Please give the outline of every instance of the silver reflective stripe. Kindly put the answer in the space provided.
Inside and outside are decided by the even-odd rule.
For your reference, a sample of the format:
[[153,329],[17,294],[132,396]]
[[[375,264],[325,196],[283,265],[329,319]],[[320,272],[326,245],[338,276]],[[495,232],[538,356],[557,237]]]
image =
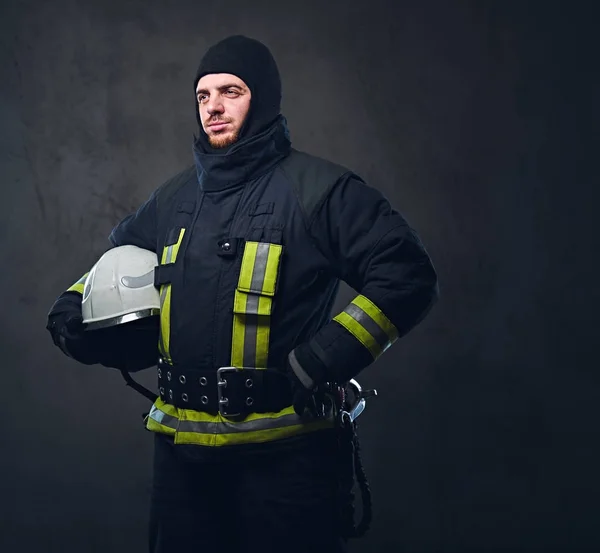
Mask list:
[[254,367],[257,363],[256,357],[257,343],[257,339],[258,315],[245,315],[244,332],[244,341],[243,364],[247,367]]
[[257,294],[262,294],[264,283],[267,264],[270,247],[269,243],[258,243],[257,248],[256,256],[254,264],[252,278],[250,287],[251,291]]
[[154,405],[153,405],[148,416],[151,419],[160,424],[171,428],[175,430],[177,429],[179,421],[177,418],[167,414],[163,412]]
[[166,260],[165,259],[165,264],[167,264],[171,263],[172,259],[173,249],[175,245],[175,244],[168,246]]
[[[299,416],[295,413],[274,418],[262,418],[255,420],[234,423],[226,420],[221,422],[204,422],[184,420],[179,421],[178,432],[190,432],[204,434],[227,434],[247,432],[274,429],[305,424],[314,420]],[[331,416],[323,420],[328,420],[332,418]]]
[[161,309],[162,309],[166,296],[167,291],[167,287],[163,285],[160,296],[160,303]]
[[290,414],[272,418],[265,418],[237,423],[226,421],[219,424],[221,432],[219,433],[228,433],[247,432],[251,431],[272,429],[304,424],[313,420],[298,416],[295,412]]
[[247,294],[246,303],[245,314],[258,315],[259,300],[260,296],[256,294]]
[[298,361],[293,349],[288,356],[288,358],[290,365],[298,379],[300,380],[304,387],[308,389],[312,389],[314,382],[312,378],[308,374],[302,367]]
[[260,294],[262,293],[265,279],[267,263],[270,249],[270,244],[266,243],[258,243],[254,264],[250,288],[253,293],[247,295],[244,329],[244,345],[243,362],[245,366],[254,367],[257,363],[256,357],[257,353],[258,313]]
[[362,309],[353,303],[351,303],[343,310],[362,326],[363,326],[368,333],[373,337],[381,348],[383,350],[389,345],[390,339],[386,332]]

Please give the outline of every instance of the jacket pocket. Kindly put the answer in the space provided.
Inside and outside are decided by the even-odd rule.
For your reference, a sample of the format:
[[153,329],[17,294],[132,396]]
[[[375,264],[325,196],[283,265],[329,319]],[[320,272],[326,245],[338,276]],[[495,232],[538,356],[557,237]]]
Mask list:
[[238,284],[235,291],[233,311],[233,324],[231,362],[232,366],[245,367],[266,368],[268,361],[269,338],[270,332],[270,320],[276,293],[283,249],[281,244],[251,241],[245,243]]

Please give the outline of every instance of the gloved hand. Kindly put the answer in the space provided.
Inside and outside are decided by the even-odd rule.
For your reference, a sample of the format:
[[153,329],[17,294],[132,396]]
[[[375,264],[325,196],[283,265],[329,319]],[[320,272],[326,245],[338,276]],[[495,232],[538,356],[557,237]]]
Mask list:
[[82,363],[90,365],[98,363],[100,351],[93,336],[86,332],[81,313],[81,295],[73,292],[66,292],[59,297],[48,314],[48,321],[46,327],[50,333],[53,341],[65,354]]
[[323,391],[319,386],[323,384],[325,371],[323,366],[318,359],[310,355],[310,352],[303,348],[297,348],[289,354],[287,361],[287,374],[292,386],[293,400],[293,406],[296,413],[300,416],[308,414],[316,418],[323,418],[325,415],[325,406],[329,403],[326,398]]
[[61,347],[61,336],[67,340],[77,340],[82,339],[85,328],[81,314],[68,312],[64,312],[53,316],[49,316],[48,321],[47,328],[50,332],[55,345]]
[[136,372],[156,365],[159,357],[158,343],[160,322],[158,316],[153,316],[107,328],[89,331],[98,341],[102,346],[98,362],[103,366],[129,372]]

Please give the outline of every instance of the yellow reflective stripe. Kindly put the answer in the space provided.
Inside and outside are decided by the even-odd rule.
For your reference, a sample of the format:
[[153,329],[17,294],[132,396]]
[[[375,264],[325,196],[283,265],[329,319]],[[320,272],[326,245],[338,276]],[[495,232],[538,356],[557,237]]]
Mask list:
[[89,272],[86,272],[82,277],[66,290],[70,292],[73,291],[83,295],[85,282],[87,277],[89,274]]
[[359,342],[369,350],[375,360],[386,350],[391,346],[398,336],[398,332],[396,328],[379,308],[365,296],[359,295],[348,305],[344,311],[332,319],[345,327]]
[[255,367],[266,367],[268,362],[268,356],[270,333],[270,319],[263,317],[257,317],[256,328],[256,340]]
[[270,333],[270,318],[277,281],[283,246],[276,244],[248,241],[245,245],[237,288],[234,296],[231,365],[239,367],[266,367],[268,360],[268,356]]
[[181,410],[171,404],[165,403],[159,396],[156,400],[152,408],[160,411],[164,414],[179,419],[179,413]]
[[[168,362],[172,361],[169,350],[170,346],[171,285],[171,282],[161,286],[160,293],[160,327],[159,350],[161,354]],[[185,232],[186,228],[181,228],[179,234],[178,238],[176,243],[164,247],[161,259],[161,265],[173,263],[176,261],[177,257]]]
[[238,289],[244,291],[248,292],[251,290],[252,276],[254,269],[254,265],[258,246],[257,242],[248,241],[245,245],[239,278],[238,285]]
[[166,358],[168,362],[172,362],[169,349],[170,343],[170,320],[171,298],[171,284],[166,284],[161,287],[160,301],[160,332],[159,349],[162,356]]
[[164,403],[159,397],[152,406],[147,418],[146,428],[153,431],[170,435],[174,435],[176,431],[179,418],[178,417],[178,410],[175,406]]
[[172,246],[173,248],[172,257],[171,262],[175,262],[177,258],[178,253],[185,233],[186,228],[181,228],[180,231],[177,242]]
[[398,338],[398,332],[395,326],[388,318],[373,302],[363,295],[359,295],[351,302],[363,310],[386,334],[389,341],[393,343]]
[[345,327],[359,342],[369,350],[373,357],[375,359],[381,355],[382,349],[377,343],[371,334],[365,330],[363,326],[352,317],[345,312],[342,312],[332,319]]
[[206,434],[194,432],[177,432],[175,435],[175,444],[191,444],[218,447],[254,443],[261,443],[273,441],[306,433],[333,427],[333,422],[326,419],[300,425],[296,425],[264,430],[260,430],[248,432],[223,434]]
[[264,280],[262,287],[262,293],[270,296],[274,296],[276,288],[280,261],[283,249],[282,245],[274,244],[269,244]]

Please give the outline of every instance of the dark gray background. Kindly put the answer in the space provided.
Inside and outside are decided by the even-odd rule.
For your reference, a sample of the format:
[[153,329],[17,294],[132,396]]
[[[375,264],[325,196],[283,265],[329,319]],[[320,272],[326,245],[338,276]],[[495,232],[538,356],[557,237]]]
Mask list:
[[[599,244],[594,218],[597,205],[594,134],[598,118],[597,28],[593,2],[385,2],[374,0],[280,2],[126,1],[82,2],[9,1],[1,4],[0,178],[2,399],[0,551],[144,553],[150,478],[151,435],[141,427],[146,400],[125,387],[118,372],[79,365],[62,356],[43,327],[52,300],[91,266],[106,246],[111,227],[143,201],[156,186],[191,162],[193,73],[206,47],[229,34],[243,33],[266,42],[278,62],[284,85],[283,110],[288,119],[295,147],[352,167],[391,201],[418,230],[440,274],[441,300],[427,320],[360,376],[361,384],[380,389],[360,421],[364,460],[374,495],[375,518],[370,535],[354,546],[352,551],[462,552],[598,550],[598,457],[597,314],[598,286],[593,268]],[[347,304],[353,292],[343,287],[336,308]],[[142,380],[152,385],[155,377],[149,370]]]

